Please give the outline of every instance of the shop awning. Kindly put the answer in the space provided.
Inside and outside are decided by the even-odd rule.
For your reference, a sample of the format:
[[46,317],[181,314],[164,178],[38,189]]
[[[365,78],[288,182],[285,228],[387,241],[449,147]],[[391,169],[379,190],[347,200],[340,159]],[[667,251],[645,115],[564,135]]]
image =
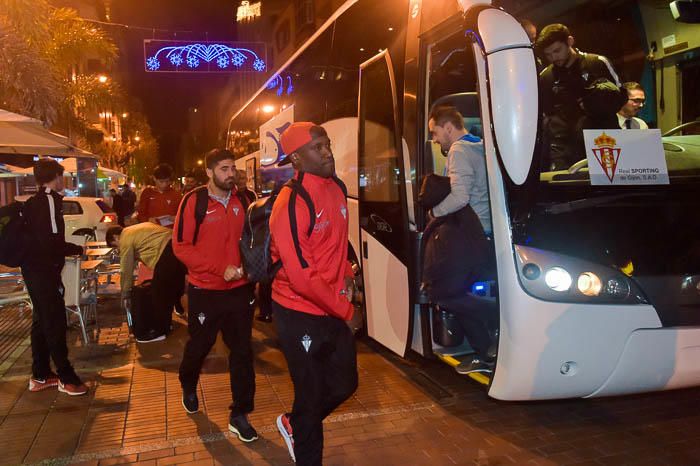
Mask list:
[[0,109],[0,153],[11,154],[24,154],[44,156],[53,156],[64,157],[79,156],[96,157],[91,153],[78,148],[71,144],[67,137],[48,131],[39,120],[10,112]]

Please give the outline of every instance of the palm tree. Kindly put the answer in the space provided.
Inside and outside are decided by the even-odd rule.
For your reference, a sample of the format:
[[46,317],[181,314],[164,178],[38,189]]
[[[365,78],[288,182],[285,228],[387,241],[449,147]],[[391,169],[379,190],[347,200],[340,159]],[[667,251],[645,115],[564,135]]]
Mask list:
[[[67,129],[82,124],[70,107],[76,101],[75,91],[79,89],[85,91],[85,86],[76,87],[76,65],[88,58],[97,58],[108,64],[117,57],[117,48],[111,39],[100,29],[81,19],[73,9],[51,7],[46,0],[0,0],[0,103],[5,107],[40,119],[48,126],[53,126],[60,117]],[[94,87],[100,84],[93,81]]]

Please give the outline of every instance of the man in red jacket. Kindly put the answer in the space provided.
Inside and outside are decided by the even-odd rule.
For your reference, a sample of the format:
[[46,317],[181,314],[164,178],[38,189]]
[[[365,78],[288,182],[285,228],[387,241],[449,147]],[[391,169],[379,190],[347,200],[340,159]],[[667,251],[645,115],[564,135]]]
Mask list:
[[169,164],[161,163],[154,169],[153,176],[155,182],[155,186],[145,188],[140,197],[138,207],[138,221],[143,222],[150,221],[168,227],[172,225],[173,218],[178,210],[182,195],[172,187],[173,177],[173,169]]
[[[296,190],[284,187],[277,197],[270,219],[272,261],[281,260],[282,266],[276,275],[272,285],[273,311],[281,347],[287,361],[294,386],[295,397],[292,412],[278,416],[277,424],[292,457],[300,465],[322,465],[323,437],[322,421],[357,389],[358,378],[354,338],[346,322],[352,317],[353,308],[350,301],[353,293],[352,270],[347,258],[348,236],[347,202],[342,183],[335,176],[335,165],[328,135],[323,128],[309,122],[297,122],[288,127],[281,136],[282,148],[287,156],[280,164],[293,163],[297,180],[308,193],[314,207],[313,215]],[[315,216],[313,229],[309,235],[311,215]]]
[[[251,342],[254,297],[252,285],[245,279],[238,246],[245,219],[245,208],[236,195],[236,171],[233,155],[228,150],[214,149],[206,154],[206,167],[209,183],[190,192],[183,198],[175,221],[173,247],[175,254],[188,268],[188,329],[190,338],[185,347],[179,371],[179,378],[183,391],[182,404],[188,413],[198,412],[197,385],[202,364],[214,343],[220,330],[230,351],[229,358],[230,384],[233,397],[228,428],[243,441],[250,442],[258,438],[257,433],[247,420],[247,416],[254,408],[255,380]],[[198,226],[195,211],[200,211],[203,216]],[[207,209],[196,209],[203,200]]]

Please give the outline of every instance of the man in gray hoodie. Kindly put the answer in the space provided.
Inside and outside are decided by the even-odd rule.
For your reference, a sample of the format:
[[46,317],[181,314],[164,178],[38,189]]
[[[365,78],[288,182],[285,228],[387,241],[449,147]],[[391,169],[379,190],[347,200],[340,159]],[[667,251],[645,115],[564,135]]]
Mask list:
[[[440,144],[443,151],[447,152],[446,172],[450,183],[450,193],[440,202],[432,208],[432,215],[437,218],[455,214],[468,206],[472,209],[478,218],[483,231],[465,231],[458,236],[468,242],[470,238],[480,238],[484,240],[482,246],[468,245],[474,247],[490,247],[482,234],[491,235],[491,224],[486,167],[483,143],[480,138],[468,133],[464,126],[462,116],[455,107],[437,107],[430,113],[429,128],[432,140]],[[456,367],[457,372],[464,374],[475,372],[490,372],[493,367],[493,358],[490,354],[494,339],[491,334],[496,332],[498,315],[469,297],[465,289],[454,294],[436,297],[439,306],[455,314],[464,330],[470,344],[476,352],[472,360],[467,360]],[[465,251],[470,251],[467,245],[452,244],[449,247],[456,256]],[[489,251],[483,251],[488,256],[493,254]],[[473,221],[474,228],[478,229],[478,224]],[[464,280],[466,286],[467,276]]]

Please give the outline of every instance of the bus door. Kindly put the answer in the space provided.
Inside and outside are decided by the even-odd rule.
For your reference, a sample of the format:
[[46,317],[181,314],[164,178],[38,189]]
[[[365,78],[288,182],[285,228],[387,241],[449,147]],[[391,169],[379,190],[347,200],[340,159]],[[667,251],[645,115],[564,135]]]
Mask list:
[[385,50],[360,66],[359,123],[358,156],[360,236],[362,244],[361,256],[367,318],[366,322],[368,335],[400,356],[406,353],[411,325],[409,275],[408,267],[409,253],[409,227],[407,218],[406,187],[399,133],[397,123],[397,97],[390,54]]

